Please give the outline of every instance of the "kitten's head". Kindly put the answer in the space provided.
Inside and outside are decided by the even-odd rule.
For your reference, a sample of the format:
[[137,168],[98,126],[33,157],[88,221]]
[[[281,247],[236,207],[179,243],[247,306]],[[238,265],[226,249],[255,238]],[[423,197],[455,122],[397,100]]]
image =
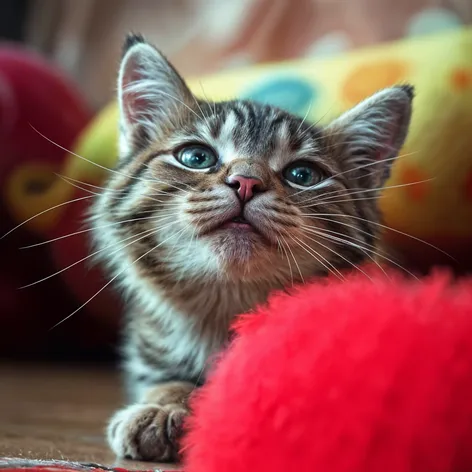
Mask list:
[[413,90],[408,86],[394,87],[378,92],[322,129],[277,108],[248,101],[213,103],[196,99],[173,67],[159,51],[138,36],[130,36],[126,42],[118,79],[118,98],[120,109],[120,160],[95,208],[95,228],[99,243],[110,247],[102,253],[109,259],[135,261],[133,266],[139,273],[159,279],[172,276],[176,281],[185,277],[229,277],[235,279],[267,279],[273,277],[282,282],[339,269],[371,256],[377,228],[376,198],[392,163],[406,136],[410,119]]

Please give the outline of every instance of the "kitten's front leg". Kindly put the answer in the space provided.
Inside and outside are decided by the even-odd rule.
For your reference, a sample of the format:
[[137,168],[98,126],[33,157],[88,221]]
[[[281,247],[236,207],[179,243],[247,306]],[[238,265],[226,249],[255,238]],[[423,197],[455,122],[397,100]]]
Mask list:
[[146,390],[140,402],[129,406],[117,412],[112,418],[109,424],[107,434],[110,446],[119,457],[137,460],[143,460],[160,462],[175,461],[179,460],[179,444],[182,432],[183,421],[189,412],[188,399],[195,387],[193,383],[176,381],[158,384]]

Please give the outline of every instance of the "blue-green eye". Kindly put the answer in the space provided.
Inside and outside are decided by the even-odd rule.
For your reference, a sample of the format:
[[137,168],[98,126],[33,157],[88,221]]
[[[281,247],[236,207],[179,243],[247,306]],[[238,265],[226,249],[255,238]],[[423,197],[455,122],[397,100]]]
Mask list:
[[217,157],[214,152],[210,149],[204,146],[195,145],[193,146],[186,147],[179,151],[177,156],[177,160],[187,167],[194,169],[205,169],[209,168],[213,166],[217,163]]
[[318,183],[322,180],[322,175],[320,171],[315,168],[315,166],[309,163],[302,163],[298,162],[293,164],[285,169],[283,175],[286,180],[300,186],[309,187],[314,185]]

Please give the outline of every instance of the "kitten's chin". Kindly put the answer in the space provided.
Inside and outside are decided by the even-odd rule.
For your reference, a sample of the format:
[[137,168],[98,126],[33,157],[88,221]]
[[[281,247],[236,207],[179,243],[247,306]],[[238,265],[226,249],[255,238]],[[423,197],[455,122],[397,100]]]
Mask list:
[[217,230],[207,235],[206,238],[210,243],[212,250],[224,266],[226,272],[238,277],[243,276],[249,276],[256,271],[260,273],[262,264],[266,264],[271,257],[273,249],[267,240],[251,226],[246,224],[237,224],[229,222]]

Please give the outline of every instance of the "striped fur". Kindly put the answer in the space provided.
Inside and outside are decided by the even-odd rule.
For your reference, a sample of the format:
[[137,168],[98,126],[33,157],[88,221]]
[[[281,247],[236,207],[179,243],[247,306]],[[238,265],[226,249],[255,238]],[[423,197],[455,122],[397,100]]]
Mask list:
[[[129,37],[120,72],[118,89],[121,111],[119,164],[94,206],[91,221],[101,260],[128,301],[124,348],[124,365],[131,404],[112,418],[108,432],[109,442],[118,456],[159,461],[176,459],[182,420],[188,412],[187,399],[193,388],[203,383],[213,355],[226,344],[232,317],[264,302],[271,291],[332,272],[341,277],[340,269],[353,268],[369,256],[377,236],[378,213],[375,198],[391,163],[406,136],[411,110],[412,90],[408,87],[388,88],[364,102],[323,130],[277,108],[247,101],[215,103],[197,101],[165,58],[139,36]],[[204,144],[219,157],[216,164],[205,170],[188,169],[176,159],[180,149],[188,143]],[[294,162],[309,163],[316,171],[320,181],[308,188],[285,180],[283,171]],[[259,178],[260,184],[254,197],[243,205],[234,189],[225,182],[234,174]],[[249,232],[222,228],[222,224],[241,215],[254,227]]]

